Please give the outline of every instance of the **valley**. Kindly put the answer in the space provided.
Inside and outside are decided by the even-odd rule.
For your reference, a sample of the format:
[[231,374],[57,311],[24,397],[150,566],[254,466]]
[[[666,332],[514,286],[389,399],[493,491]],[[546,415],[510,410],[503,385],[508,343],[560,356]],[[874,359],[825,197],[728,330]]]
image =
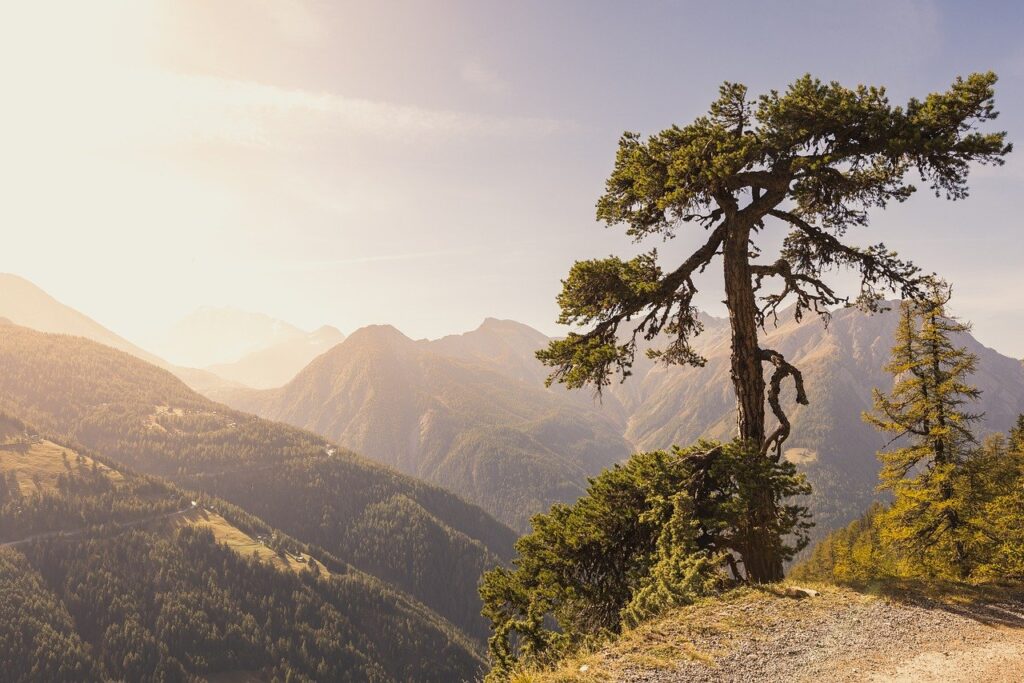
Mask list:
[[378,577],[426,605],[481,643],[487,631],[480,615],[476,584],[481,572],[510,556],[514,533],[479,509],[442,490],[416,481],[337,447],[312,434],[233,411],[197,395],[169,373],[126,354],[80,338],[44,334],[11,325],[0,327],[0,363],[6,370],[0,377],[0,411],[29,419],[42,430],[63,434],[125,465],[222,498],[307,543],[314,543],[350,564]]
[[324,2],[320,0],[28,0],[0,4],[0,70],[4,87],[0,147],[0,683],[1017,683],[1024,668],[1024,342],[1017,135],[1024,127],[1024,5],[920,0],[864,3],[652,2]]

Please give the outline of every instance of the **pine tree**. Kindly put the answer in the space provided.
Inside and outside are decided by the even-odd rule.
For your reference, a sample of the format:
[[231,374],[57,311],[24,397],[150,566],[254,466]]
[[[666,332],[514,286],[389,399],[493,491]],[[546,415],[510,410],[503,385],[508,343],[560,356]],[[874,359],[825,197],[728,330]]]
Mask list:
[[1011,445],[1015,450],[1024,451],[1024,414],[1018,416],[1015,426],[1011,428],[1009,435]]
[[[703,328],[695,303],[702,274],[719,271],[730,324],[730,373],[737,402],[737,434],[765,459],[780,460],[791,425],[782,401],[782,385],[792,383],[797,404],[809,404],[801,372],[779,350],[766,347],[764,331],[791,301],[797,318],[814,313],[827,320],[832,308],[852,301],[825,280],[832,269],[849,269],[858,274],[861,287],[854,303],[874,311],[887,290],[918,299],[924,281],[917,267],[882,245],[856,246],[849,233],[868,224],[871,211],[908,199],[916,189],[906,176],[916,170],[937,195],[955,199],[967,197],[969,172],[977,164],[1000,164],[1011,150],[1004,133],[981,131],[997,115],[993,101],[995,73],[980,73],[956,79],[948,91],[911,99],[903,106],[892,105],[882,87],[849,87],[804,76],[784,91],[773,90],[755,99],[742,84],[724,83],[707,113],[685,126],[673,126],[646,139],[630,131],[621,136],[613,170],[597,203],[597,218],[609,226],[622,225],[635,241],[697,233],[699,246],[681,260],[668,260],[654,248],[628,260],[614,256],[575,262],[558,297],[561,323],[576,328],[537,354],[553,370],[549,380],[573,388],[606,386],[614,374],[627,378],[642,341],[662,342],[648,354],[666,363],[701,367],[705,362],[693,342]],[[751,502],[750,527],[763,530],[742,558],[744,570],[755,583],[780,580],[784,573],[779,540],[769,533],[780,510],[768,491]],[[769,409],[777,424],[769,430]]]
[[880,489],[893,491],[894,500],[884,522],[886,534],[893,543],[905,544],[914,560],[930,559],[943,566],[949,557],[960,579],[968,578],[974,565],[969,548],[970,527],[967,521],[975,503],[969,465],[978,445],[970,426],[982,417],[967,410],[967,404],[977,400],[981,392],[966,382],[977,366],[977,357],[953,343],[951,336],[969,331],[970,327],[945,313],[952,289],[941,281],[932,281],[925,300],[903,303],[892,359],[885,369],[897,378],[893,390],[887,395],[875,390],[875,413],[865,415],[865,419],[882,431],[891,434],[898,447],[878,454],[883,464]]

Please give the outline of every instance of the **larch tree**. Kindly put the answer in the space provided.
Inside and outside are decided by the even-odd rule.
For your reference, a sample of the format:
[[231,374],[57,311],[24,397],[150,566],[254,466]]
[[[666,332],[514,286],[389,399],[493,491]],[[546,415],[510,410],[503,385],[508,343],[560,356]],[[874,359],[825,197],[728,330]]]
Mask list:
[[[553,370],[549,380],[575,388],[591,385],[599,392],[615,374],[627,378],[640,340],[665,339],[664,347],[647,353],[666,363],[700,366],[706,363],[691,343],[703,330],[694,301],[697,280],[719,261],[731,329],[731,375],[738,407],[738,434],[758,456],[779,459],[791,426],[781,403],[782,382],[792,380],[798,403],[809,403],[800,371],[775,350],[761,346],[760,335],[782,307],[794,301],[797,318],[810,311],[827,319],[830,309],[852,301],[825,282],[828,271],[850,267],[860,275],[860,290],[852,302],[873,311],[887,290],[912,299],[921,293],[922,279],[918,269],[882,244],[860,248],[846,241],[849,230],[867,225],[870,210],[906,200],[916,189],[906,178],[914,169],[937,195],[956,200],[968,196],[967,180],[972,164],[1000,164],[1011,149],[1002,132],[981,132],[979,126],[996,117],[992,92],[997,76],[987,73],[957,79],[947,91],[909,100],[905,106],[892,106],[883,88],[860,86],[852,89],[804,76],[783,92],[772,91],[751,101],[744,85],[725,83],[708,113],[683,127],[674,126],[643,140],[638,133],[623,134],[605,192],[597,204],[597,218],[609,225],[623,225],[634,242],[656,237],[671,239],[687,224],[706,233],[702,244],[681,262],[663,269],[655,249],[627,260],[616,257],[575,262],[559,294],[560,321],[577,329],[537,354]],[[742,560],[748,577],[757,582],[781,580],[784,567],[771,521],[779,512],[775,496],[768,490],[750,509],[753,527],[764,529],[763,537]],[[775,260],[762,254],[774,244],[769,228],[774,222],[785,231]],[[766,402],[778,424],[768,433]]]
[[1018,416],[1014,426],[1011,429],[1009,435],[1012,448],[1013,447],[1020,451],[1024,451],[1024,414]]
[[864,415],[867,421],[890,435],[898,447],[878,454],[883,462],[880,488],[893,491],[895,499],[888,513],[887,531],[920,558],[934,548],[944,546],[950,548],[953,562],[961,579],[969,577],[973,563],[968,555],[969,518],[973,489],[968,480],[970,460],[975,456],[979,444],[971,428],[983,415],[969,411],[969,404],[980,398],[980,391],[968,383],[969,376],[976,370],[977,357],[954,343],[953,336],[969,331],[970,327],[946,314],[951,288],[939,282],[931,282],[926,297],[919,302],[903,302],[891,363],[885,368],[897,379],[889,395],[875,390],[874,412]]

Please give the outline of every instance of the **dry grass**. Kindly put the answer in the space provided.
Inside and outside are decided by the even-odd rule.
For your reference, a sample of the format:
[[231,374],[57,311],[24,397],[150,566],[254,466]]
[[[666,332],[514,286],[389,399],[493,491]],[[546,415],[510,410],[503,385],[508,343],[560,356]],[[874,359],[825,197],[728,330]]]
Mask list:
[[329,576],[330,572],[324,565],[308,555],[294,555],[290,553],[279,553],[234,526],[227,520],[215,512],[198,508],[183,515],[179,515],[172,520],[174,527],[183,525],[210,528],[217,542],[225,545],[237,553],[246,557],[256,556],[262,561],[282,570],[298,572],[316,563],[322,576]]
[[[20,489],[23,495],[29,495],[37,491],[56,490],[58,477],[62,474],[68,474],[91,469],[94,461],[85,455],[79,458],[79,454],[72,450],[46,440],[41,440],[34,442],[16,442],[9,437],[0,444],[0,473],[14,472]],[[96,468],[105,474],[108,478],[117,483],[124,480],[121,474],[96,461]]]
[[[672,671],[700,661],[706,676],[721,668],[734,677],[737,665],[736,652],[760,652],[759,658],[776,664],[792,653],[792,643],[776,636],[784,631],[820,636],[824,629],[863,630],[861,619],[876,619],[878,628],[896,623],[896,632],[910,638],[923,638],[931,628],[946,628],[991,638],[993,633],[1024,628],[1019,606],[1024,602],[1022,586],[977,586],[915,580],[890,580],[866,586],[850,587],[811,583],[799,585],[819,592],[815,597],[800,597],[789,583],[765,587],[743,587],[680,609],[625,632],[614,640],[568,658],[549,670],[527,669],[511,679],[516,683],[601,683],[635,679],[638,672]],[[852,666],[863,667],[863,662],[843,660],[844,649],[854,642],[864,648],[863,633],[854,633],[824,665],[812,659],[793,661],[792,666],[824,666],[816,675],[846,662],[847,681],[864,679]],[[878,662],[893,654],[883,642],[870,655]],[[976,627],[995,627],[990,631],[971,631],[971,623]],[[800,649],[794,656],[801,656],[812,650]],[[903,621],[892,621],[894,615],[903,615]],[[860,615],[850,622],[849,615]]]
[[[727,652],[732,641],[742,638],[756,638],[759,631],[771,628],[774,622],[812,618],[816,611],[829,609],[837,600],[851,600],[851,592],[828,586],[812,585],[821,594],[814,599],[800,600],[787,597],[785,584],[777,587],[755,588],[743,587],[671,612],[665,616],[624,632],[613,642],[564,660],[553,670],[529,670],[520,672],[512,678],[513,683],[605,683],[622,680],[625,669],[672,670],[685,661],[698,661],[715,668],[717,658]],[[776,608],[768,615],[757,606],[767,600],[777,602]],[[717,642],[717,646],[709,649],[706,644],[710,640]],[[866,600],[875,599],[868,596],[861,596]]]

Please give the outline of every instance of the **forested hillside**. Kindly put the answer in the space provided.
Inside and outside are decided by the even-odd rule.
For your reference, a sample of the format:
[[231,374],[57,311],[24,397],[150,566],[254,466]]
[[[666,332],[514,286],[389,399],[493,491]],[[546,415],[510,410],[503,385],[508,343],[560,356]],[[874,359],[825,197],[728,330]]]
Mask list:
[[158,480],[118,469],[113,463],[44,438],[13,418],[1,417],[0,426],[0,662],[6,681],[152,680],[180,681],[226,673],[243,680],[342,680],[355,681],[458,680],[473,676],[482,664],[477,647],[436,614],[328,554],[313,551],[227,503],[208,497],[192,502],[186,494]]
[[[514,534],[479,509],[448,493],[376,465],[309,433],[236,412],[199,396],[165,371],[82,338],[44,334],[15,326],[2,326],[0,332],[0,410],[23,417],[46,431],[72,439],[143,472],[162,475],[217,495],[264,518],[270,524],[304,541],[316,544],[354,566],[391,582],[480,640],[486,632],[475,591],[480,570],[510,556]],[[418,522],[411,530],[405,528],[409,518]]]
[[[368,456],[459,493],[517,529],[525,529],[530,516],[556,502],[572,502],[583,492],[587,478],[628,455],[629,448],[612,419],[601,414],[594,405],[585,406],[522,376],[531,361],[522,361],[523,343],[512,343],[507,351],[499,345],[483,344],[471,347],[492,357],[452,357],[456,341],[450,338],[437,343],[415,342],[389,326],[373,326],[356,331],[339,345],[315,360],[284,388],[262,392],[233,392],[224,398],[237,407],[312,430]],[[494,369],[496,365],[510,369],[511,376]]]
[[195,368],[174,365],[132,343],[78,311],[58,301],[29,281],[10,273],[0,273],[0,319],[40,331],[80,336],[128,353],[150,363],[169,370],[190,386],[202,391],[227,388],[236,384],[208,371]]

